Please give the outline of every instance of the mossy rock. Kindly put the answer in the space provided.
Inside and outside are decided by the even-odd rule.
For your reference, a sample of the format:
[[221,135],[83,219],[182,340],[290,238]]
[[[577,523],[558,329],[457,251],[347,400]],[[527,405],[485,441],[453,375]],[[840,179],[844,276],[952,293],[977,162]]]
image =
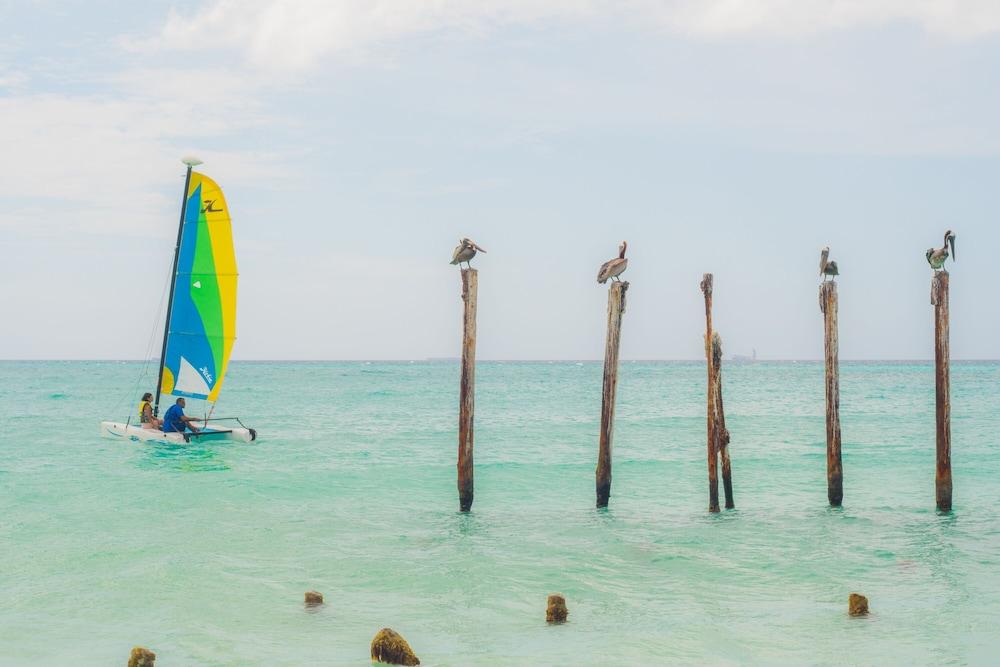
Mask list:
[[154,665],[156,656],[154,652],[142,647],[134,647],[131,652],[127,666],[128,667],[153,667]]
[[568,612],[564,595],[556,593],[548,596],[546,615],[546,621],[549,623],[562,623],[567,620]]
[[410,666],[420,665],[420,661],[414,653],[408,643],[400,634],[389,628],[383,628],[374,637],[371,644],[371,657],[373,661],[388,664]]
[[855,593],[851,593],[849,597],[849,615],[853,617],[864,616],[869,613],[868,604],[868,599],[863,595]]

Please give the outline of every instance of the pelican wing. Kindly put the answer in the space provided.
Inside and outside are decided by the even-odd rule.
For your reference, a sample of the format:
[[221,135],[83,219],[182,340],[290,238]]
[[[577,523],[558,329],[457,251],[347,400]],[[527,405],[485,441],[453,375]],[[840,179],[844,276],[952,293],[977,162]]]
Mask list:
[[609,269],[611,265],[615,260],[609,260],[601,266],[597,275],[597,282],[602,284],[606,282],[610,276],[609,273]]
[[598,283],[604,284],[609,279],[619,275],[626,269],[628,260],[624,258],[615,258],[603,264],[600,269],[597,278]]
[[938,249],[930,249],[927,256],[929,264],[936,270],[942,268],[948,256],[947,248],[942,248]]

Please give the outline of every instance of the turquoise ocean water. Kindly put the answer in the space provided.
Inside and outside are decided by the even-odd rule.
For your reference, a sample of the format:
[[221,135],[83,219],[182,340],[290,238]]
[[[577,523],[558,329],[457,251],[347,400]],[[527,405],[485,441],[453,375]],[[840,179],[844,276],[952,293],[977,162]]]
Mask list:
[[[934,378],[931,364],[846,364],[841,368],[845,507],[831,510],[826,499],[822,364],[813,363],[727,364],[723,371],[737,510],[707,514],[703,364],[623,362],[620,375],[611,506],[606,512],[593,509],[601,378],[601,363],[480,363],[477,372],[475,503],[471,514],[460,515],[455,484],[458,363],[233,363],[216,416],[239,415],[260,432],[259,442],[164,447],[99,438],[98,421],[128,416],[141,363],[0,362],[0,665],[120,665],[134,644],[157,651],[157,665],[367,665],[370,638],[384,625],[403,633],[426,665],[943,665],[1000,664],[1000,364],[952,365],[954,512],[943,516],[934,511]],[[544,621],[546,595],[557,590],[568,596],[570,623],[549,628]],[[869,595],[872,616],[851,620],[845,610],[851,590]],[[303,609],[302,593],[322,590],[328,603],[316,613]]]

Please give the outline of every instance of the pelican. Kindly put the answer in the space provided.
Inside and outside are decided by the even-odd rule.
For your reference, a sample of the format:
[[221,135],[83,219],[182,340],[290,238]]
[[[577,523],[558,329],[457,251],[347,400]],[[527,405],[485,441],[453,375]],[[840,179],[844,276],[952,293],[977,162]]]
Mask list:
[[471,240],[467,238],[462,238],[453,253],[451,264],[453,265],[457,264],[460,266],[463,261],[471,268],[470,260],[477,254],[477,251],[486,253],[486,251]]
[[825,281],[827,276],[834,277],[840,274],[836,261],[829,261],[829,246],[822,248],[820,262],[820,275],[823,276],[823,280]]
[[947,230],[944,236],[944,245],[938,249],[931,248],[926,251],[926,258],[931,267],[936,271],[943,269],[945,261],[949,258],[948,246],[950,245],[951,251],[951,256],[954,262],[956,258],[955,251],[955,235],[951,230]]
[[598,284],[603,284],[610,279],[617,279],[618,276],[626,270],[628,261],[625,257],[625,253],[627,248],[627,242],[623,240],[619,247],[619,256],[603,264],[600,269],[597,278]]

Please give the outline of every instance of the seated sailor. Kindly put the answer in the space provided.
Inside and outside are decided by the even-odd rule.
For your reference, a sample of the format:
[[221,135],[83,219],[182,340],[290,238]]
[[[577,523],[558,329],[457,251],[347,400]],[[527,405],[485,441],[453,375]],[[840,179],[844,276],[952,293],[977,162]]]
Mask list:
[[154,416],[151,402],[152,398],[152,394],[148,392],[143,394],[142,399],[139,405],[139,420],[142,428],[147,429],[160,429],[163,422]]
[[184,397],[179,397],[174,405],[169,408],[164,415],[163,426],[162,430],[165,432],[174,432],[183,433],[185,429],[189,429],[193,432],[199,432],[201,429],[190,424],[197,420],[184,415],[183,409],[186,404]]

